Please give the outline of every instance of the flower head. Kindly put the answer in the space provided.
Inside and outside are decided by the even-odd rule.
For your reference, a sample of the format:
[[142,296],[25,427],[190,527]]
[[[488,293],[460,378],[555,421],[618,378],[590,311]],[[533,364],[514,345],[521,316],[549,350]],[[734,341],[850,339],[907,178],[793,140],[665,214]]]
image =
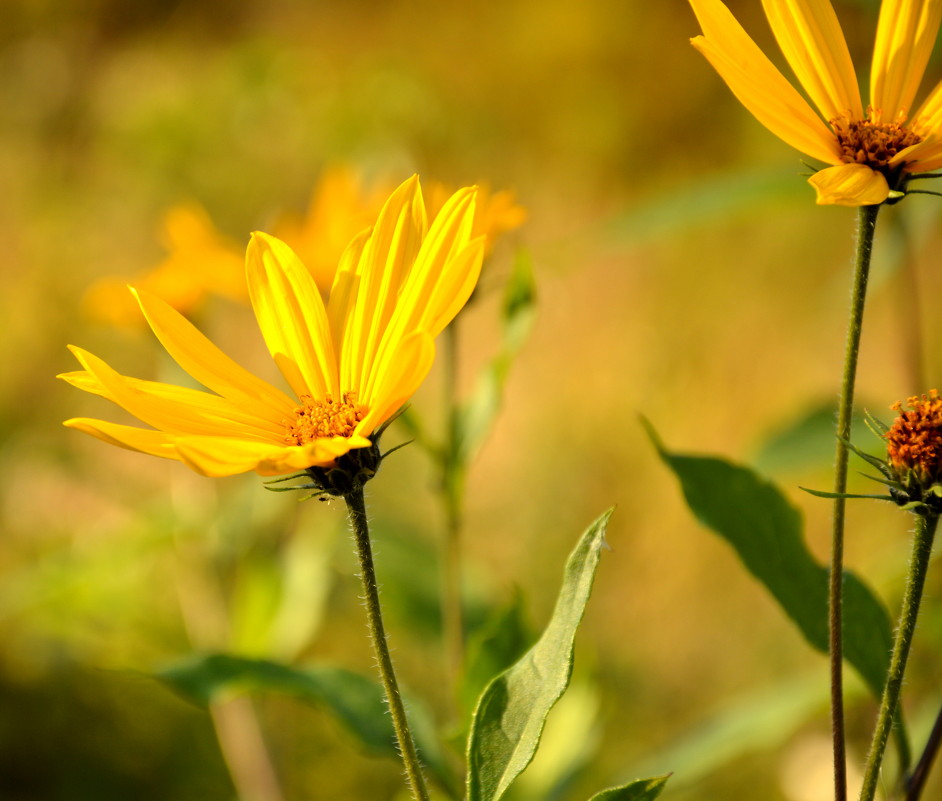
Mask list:
[[[311,274],[288,246],[275,237],[255,232],[245,253],[248,293],[266,345],[291,390],[288,394],[246,371],[219,350],[172,307],[145,290],[132,290],[149,325],[170,355],[209,392],[123,376],[86,350],[70,348],[84,369],[59,376],[75,386],[111,400],[153,428],[146,429],[87,418],[73,418],[64,423],[116,446],[181,461],[202,475],[221,476],[251,471],[270,476],[302,471],[330,471],[354,452],[373,453],[373,436],[414,393],[433,364],[435,336],[455,317],[474,289],[482,262],[484,241],[470,236],[475,204],[474,187],[456,191],[429,226],[418,180],[415,176],[398,187],[387,200],[374,226],[354,238],[343,253],[326,305]],[[360,463],[372,469],[375,457]]]
[[704,32],[690,41],[707,58],[743,105],[769,130],[800,151],[831,166],[819,170],[809,180],[817,192],[817,203],[855,206],[879,204],[899,197],[912,174],[932,171],[942,166],[942,83],[937,85],[914,114],[912,107],[942,19],[942,4],[937,0],[883,0],[878,21],[870,78],[870,105],[864,110],[853,64],[837,17],[829,0],[762,0],[765,13],[784,55],[817,112],[759,49],[720,0],[689,0]]
[[890,408],[900,413],[884,436],[887,442],[888,463],[902,480],[910,476],[919,484],[927,487],[942,482],[942,401],[937,390],[933,389],[926,395],[909,397],[907,401],[908,410],[904,410],[902,403],[898,402]]

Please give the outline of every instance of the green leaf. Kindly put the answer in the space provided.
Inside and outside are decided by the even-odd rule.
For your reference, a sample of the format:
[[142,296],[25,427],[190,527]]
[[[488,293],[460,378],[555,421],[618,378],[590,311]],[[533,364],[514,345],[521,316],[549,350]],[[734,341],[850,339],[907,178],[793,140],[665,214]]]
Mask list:
[[[269,691],[285,693],[327,709],[368,749],[381,755],[399,759],[394,732],[380,685],[366,676],[341,668],[326,666],[312,666],[301,669],[267,660],[243,658],[224,654],[209,654],[188,659],[157,672],[156,677],[189,700],[204,706],[224,696],[248,692]],[[409,704],[409,715],[418,748],[424,761],[440,780],[447,781],[447,771],[429,720],[415,704]]]
[[535,638],[524,618],[521,593],[516,592],[510,602],[504,607],[495,610],[485,622],[469,639],[461,695],[465,702],[465,708],[470,713],[486,685],[496,676],[508,668],[522,656]]
[[468,801],[497,801],[531,761],[538,747],[546,716],[568,686],[572,671],[574,638],[591,591],[607,524],[613,510],[608,510],[588,528],[571,554],[565,568],[562,586],[552,617],[538,641],[517,663],[496,678],[487,686],[474,713],[468,747]]
[[628,784],[602,791],[592,796],[588,801],[654,801],[660,794],[670,776],[665,776],[635,780]]
[[505,289],[502,311],[503,334],[500,351],[481,374],[475,389],[458,416],[457,463],[462,466],[471,460],[484,440],[499,410],[510,367],[528,337],[535,317],[536,293],[531,260],[527,251],[519,251]]
[[[775,485],[764,480],[751,470],[720,459],[671,453],[665,449],[648,423],[643,421],[661,457],[679,480],[687,503],[699,521],[729,542],[745,566],[771,593],[813,647],[825,653],[828,649],[828,569],[817,563],[804,542],[801,516]],[[844,657],[859,673],[878,698],[882,692],[892,647],[892,633],[890,619],[883,605],[864,583],[851,572],[844,571]]]

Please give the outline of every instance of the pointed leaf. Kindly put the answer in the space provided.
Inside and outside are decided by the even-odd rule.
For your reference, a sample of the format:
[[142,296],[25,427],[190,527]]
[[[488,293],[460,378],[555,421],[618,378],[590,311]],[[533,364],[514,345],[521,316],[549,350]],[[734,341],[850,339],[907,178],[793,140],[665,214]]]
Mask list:
[[[771,593],[813,647],[826,653],[828,649],[828,569],[817,563],[804,542],[801,516],[775,485],[764,480],[751,470],[714,458],[683,455],[668,452],[659,441],[653,429],[647,428],[661,457],[679,480],[688,505],[699,521],[729,542],[745,566]],[[892,647],[891,623],[884,606],[861,580],[845,570],[844,593],[844,657],[859,673],[878,698],[882,692]]]
[[609,510],[596,520],[583,535],[567,562],[561,590],[552,616],[540,639],[518,662],[491,682],[483,693],[473,717],[468,747],[468,801],[497,801],[530,762],[538,747],[546,716],[568,685],[572,671],[574,638],[591,591],[607,524],[613,510]]
[[641,779],[633,781],[628,784],[602,791],[592,796],[588,801],[654,801],[660,794],[669,777],[669,775],[647,779]]

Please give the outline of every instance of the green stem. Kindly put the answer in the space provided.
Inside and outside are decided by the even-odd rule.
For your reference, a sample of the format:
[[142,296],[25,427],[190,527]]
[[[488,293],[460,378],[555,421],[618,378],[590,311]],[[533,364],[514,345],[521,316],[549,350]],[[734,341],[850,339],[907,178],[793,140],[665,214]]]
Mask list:
[[942,744],[942,710],[940,710],[920,759],[910,775],[906,782],[906,801],[918,801],[924,788],[932,764]]
[[[864,206],[859,208],[855,261],[855,271],[838,413],[834,492],[838,495],[846,493],[848,464],[848,442],[850,438],[857,365],[875,226],[879,206]],[[845,498],[839,497],[834,499],[829,593],[829,644],[835,801],[846,801],[847,796],[842,664],[842,619],[843,549],[845,518]]]
[[445,349],[443,362],[445,367],[444,385],[447,432],[441,459],[442,484],[445,518],[445,533],[442,595],[444,640],[451,676],[455,687],[464,659],[464,615],[461,594],[461,546],[463,474],[460,452],[457,393],[458,347],[458,320],[444,330]]
[[377,581],[373,561],[370,537],[362,487],[345,496],[356,545],[369,628],[392,720],[413,798],[417,801],[430,801],[413,738],[409,728],[403,703],[393,667],[382,618]]
[[860,801],[873,801],[885,749],[898,704],[908,656],[913,637],[938,519],[938,514],[919,515],[914,537],[911,563],[903,598],[901,614],[895,637],[890,666],[866,765]]

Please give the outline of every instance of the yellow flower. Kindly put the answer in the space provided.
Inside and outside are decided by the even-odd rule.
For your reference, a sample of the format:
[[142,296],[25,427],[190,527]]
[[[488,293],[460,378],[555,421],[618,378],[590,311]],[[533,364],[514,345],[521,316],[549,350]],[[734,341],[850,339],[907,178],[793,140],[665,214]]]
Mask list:
[[820,112],[820,117],[755,44],[720,0],[689,0],[704,32],[691,43],[707,58],[743,105],[769,130],[800,151],[831,166],[816,172],[809,180],[817,192],[817,203],[857,206],[883,203],[894,192],[903,191],[910,176],[942,167],[942,84],[937,85],[913,115],[911,110],[942,19],[942,4],[937,0],[882,0],[870,77],[870,106],[864,112],[855,72],[839,22],[829,0],[763,0],[763,6],[776,39],[803,89]]
[[226,356],[174,309],[145,290],[133,292],[154,333],[179,365],[210,392],[125,377],[86,350],[71,348],[84,369],[59,376],[78,388],[108,398],[153,428],[146,429],[87,418],[70,419],[64,424],[124,448],[181,461],[204,476],[225,476],[253,470],[266,476],[331,466],[348,452],[372,446],[370,436],[396,413],[423,381],[434,359],[434,338],[456,315],[475,288],[483,255],[484,240],[470,237],[476,197],[474,187],[456,191],[429,227],[417,176],[397,188],[385,204],[374,227],[353,238],[342,256],[326,305],[309,271],[286,244],[264,233],[253,234],[246,253],[247,290],[264,339],[275,362],[291,389],[290,395],[251,374]]

